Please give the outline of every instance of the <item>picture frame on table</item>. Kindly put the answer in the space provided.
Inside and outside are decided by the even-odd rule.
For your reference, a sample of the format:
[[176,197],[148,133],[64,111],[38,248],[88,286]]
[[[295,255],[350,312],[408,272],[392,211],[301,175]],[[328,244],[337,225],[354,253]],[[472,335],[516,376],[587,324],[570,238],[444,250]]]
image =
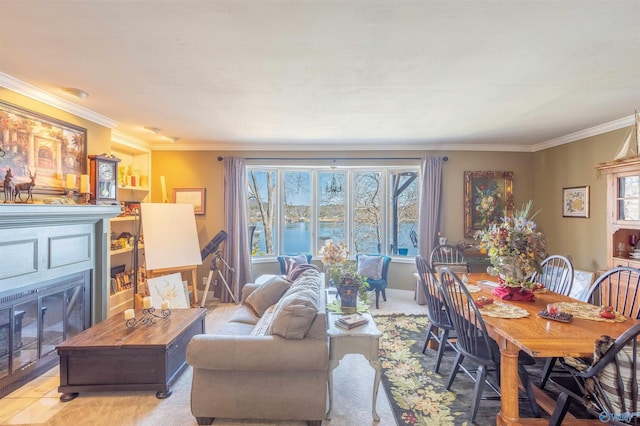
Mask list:
[[570,187],[563,188],[562,193],[562,213],[563,217],[585,218],[589,218],[589,185],[584,186]]
[[476,232],[485,229],[492,223],[500,222],[502,217],[513,214],[514,209],[513,192],[513,171],[464,171],[464,236],[468,238],[474,238]]
[[173,197],[173,202],[180,204],[191,204],[194,209],[194,213],[197,215],[205,215],[205,188],[174,188]]
[[30,175],[34,176],[33,194],[41,194],[60,195],[65,193],[67,175],[75,177],[78,187],[81,175],[87,173],[87,130],[81,127],[1,101],[0,102],[0,178],[4,178],[10,168],[13,184],[31,182]]

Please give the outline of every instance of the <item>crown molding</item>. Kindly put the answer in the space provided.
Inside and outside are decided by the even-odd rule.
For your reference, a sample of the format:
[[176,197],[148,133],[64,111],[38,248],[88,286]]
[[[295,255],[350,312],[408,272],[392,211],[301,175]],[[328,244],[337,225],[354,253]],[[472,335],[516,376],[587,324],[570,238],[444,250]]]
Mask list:
[[151,146],[148,142],[125,133],[121,131],[116,129],[112,129],[111,137],[112,143],[116,145],[116,147],[121,147],[130,149],[138,153],[147,153],[151,150]]
[[[252,142],[237,143],[237,142],[176,144],[172,143],[157,143],[149,144],[139,139],[116,130],[118,122],[79,105],[75,104],[15,78],[0,71],[0,86],[43,103],[112,129],[112,138],[115,143],[142,152],[146,152],[150,150],[167,151],[211,151],[215,150],[254,151],[270,150],[283,151],[297,150],[312,151],[317,149],[317,145],[301,146],[298,142],[292,143],[268,143]],[[467,144],[442,144],[424,145],[420,142],[400,143],[393,141],[375,149],[382,151],[407,150],[418,150],[422,149],[438,151],[486,151],[509,152],[535,152],[627,127],[634,125],[635,119],[633,114],[626,117],[553,139],[529,146],[513,145]],[[350,141],[343,141],[333,144],[323,144],[324,149],[344,150],[345,144]],[[352,151],[371,150],[371,145],[365,144],[361,145],[354,144],[347,149]]]
[[[377,145],[363,143],[357,144],[346,140],[339,143],[322,143],[322,150],[345,151],[370,151],[373,147],[377,151],[419,151],[423,150],[432,151],[484,151],[507,152],[532,152],[531,146],[517,145],[463,144],[431,144],[418,142],[402,143],[393,142]],[[218,143],[202,143],[180,144],[155,143],[151,145],[151,151],[252,151],[256,152],[267,151],[318,151],[319,144],[311,144],[303,145],[298,142],[286,143],[256,142],[250,143],[220,142]]]
[[536,144],[532,146],[532,152],[535,152],[554,147],[590,137],[599,135],[608,132],[631,126],[635,124],[635,118],[633,114],[632,115],[616,120],[576,132],[557,138]]
[[98,124],[112,129],[116,127],[118,123],[114,120],[97,113],[86,108],[49,93],[41,89],[17,79],[5,73],[0,72],[0,86],[25,96],[85,119]]

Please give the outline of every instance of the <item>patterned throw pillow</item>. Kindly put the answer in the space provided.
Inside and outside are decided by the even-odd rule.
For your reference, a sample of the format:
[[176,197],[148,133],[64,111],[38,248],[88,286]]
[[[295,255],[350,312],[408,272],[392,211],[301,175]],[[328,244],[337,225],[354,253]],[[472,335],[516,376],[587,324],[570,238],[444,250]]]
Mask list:
[[285,273],[287,276],[298,266],[304,264],[308,264],[307,258],[305,254],[301,254],[297,256],[284,256],[285,266]]
[[381,256],[377,256],[359,255],[358,260],[357,274],[358,274],[373,280],[378,280],[382,279],[383,258]]
[[[633,350],[632,341],[620,350],[616,357],[620,370],[620,377],[618,377],[616,366],[614,362],[609,363],[600,374],[599,379],[600,384],[603,390],[604,396],[611,401],[612,409],[612,413],[619,413],[623,412],[621,402],[624,396],[627,412],[629,407],[633,407],[633,400],[631,392],[636,389],[632,383]],[[621,395],[617,383],[620,378],[624,384],[626,395]],[[640,377],[640,373],[638,365],[636,367],[636,377]]]
[[272,322],[275,309],[276,305],[274,304],[268,308],[253,329],[251,333],[252,336],[264,336],[268,335],[268,332]]

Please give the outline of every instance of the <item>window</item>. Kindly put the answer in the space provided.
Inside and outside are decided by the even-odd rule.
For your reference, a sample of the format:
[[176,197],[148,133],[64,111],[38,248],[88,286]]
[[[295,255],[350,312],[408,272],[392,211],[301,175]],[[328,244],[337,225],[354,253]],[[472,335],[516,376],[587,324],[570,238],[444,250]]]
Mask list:
[[390,214],[388,219],[389,233],[391,237],[390,246],[391,254],[400,255],[417,254],[417,243],[419,192],[418,178],[419,173],[414,170],[399,170],[389,172],[389,190],[390,194],[389,199],[390,204],[389,208]]
[[375,253],[406,256],[417,254],[418,200],[420,192],[417,166],[400,168],[382,167],[369,168],[355,167],[337,169],[277,167],[269,168],[248,166],[248,213],[250,229],[254,229],[252,241],[252,256],[257,257],[284,254],[310,253],[315,255],[328,240],[345,242],[353,256],[358,253]]
[[353,219],[353,245],[355,253],[382,253],[383,242],[382,227],[383,213],[381,203],[381,172],[366,171],[364,172],[354,172]]
[[283,254],[311,253],[311,224],[312,220],[311,213],[311,173],[298,171],[291,172],[287,171],[282,174],[284,178],[283,183],[284,192],[282,222],[281,229],[283,229]]
[[275,213],[276,184],[277,172],[268,170],[249,170],[248,175],[248,214],[249,226],[254,228],[252,235],[252,255],[256,256],[274,254],[275,237],[274,233],[276,212]]
[[325,244],[329,240],[337,242],[342,241],[346,242],[346,197],[345,193],[346,183],[346,173],[335,171],[330,172],[320,171],[318,174],[318,239],[316,243],[318,248]]

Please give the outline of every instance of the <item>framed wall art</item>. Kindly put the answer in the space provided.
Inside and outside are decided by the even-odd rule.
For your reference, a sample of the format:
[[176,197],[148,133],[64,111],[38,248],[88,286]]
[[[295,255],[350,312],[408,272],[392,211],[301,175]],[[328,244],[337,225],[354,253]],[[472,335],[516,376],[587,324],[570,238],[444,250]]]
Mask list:
[[197,215],[205,215],[205,188],[174,188],[174,203],[183,204],[191,204],[194,209],[194,213]]
[[47,194],[63,194],[65,190],[65,181],[67,174],[74,174],[78,180],[81,175],[86,173],[87,143],[87,130],[80,127],[34,112],[29,111],[4,102],[0,102],[0,178],[5,178],[10,168],[14,184],[31,182],[30,175],[35,177],[34,193]]
[[477,231],[487,228],[489,224],[500,221],[502,217],[513,214],[513,172],[509,171],[464,171],[464,236],[472,239]]
[[589,186],[581,186],[579,187],[571,187],[563,188],[562,195],[563,217],[570,217],[589,218]]

